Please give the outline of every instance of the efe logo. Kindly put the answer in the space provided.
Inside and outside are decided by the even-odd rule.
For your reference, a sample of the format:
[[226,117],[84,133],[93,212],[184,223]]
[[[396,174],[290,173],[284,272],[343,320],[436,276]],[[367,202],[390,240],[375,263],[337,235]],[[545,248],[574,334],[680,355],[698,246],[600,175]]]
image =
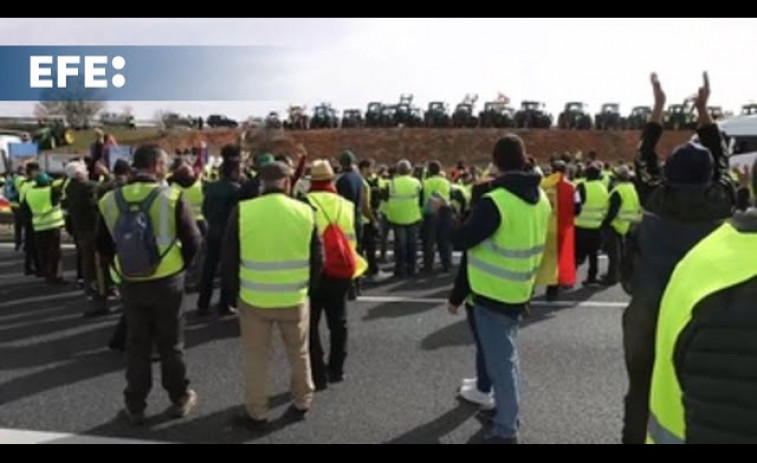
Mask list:
[[[79,76],[82,57],[74,55],[63,55],[59,56],[45,55],[32,55],[30,59],[30,88],[66,88],[68,77],[75,77]],[[84,88],[107,88],[109,84],[107,77],[107,66],[109,62],[108,56],[83,56],[83,62]],[[127,81],[122,73],[117,73],[110,78],[110,83],[117,88],[123,87]],[[126,63],[122,56],[114,56],[110,62],[112,68],[117,71],[123,70]],[[53,62],[56,62],[57,82],[53,82]]]

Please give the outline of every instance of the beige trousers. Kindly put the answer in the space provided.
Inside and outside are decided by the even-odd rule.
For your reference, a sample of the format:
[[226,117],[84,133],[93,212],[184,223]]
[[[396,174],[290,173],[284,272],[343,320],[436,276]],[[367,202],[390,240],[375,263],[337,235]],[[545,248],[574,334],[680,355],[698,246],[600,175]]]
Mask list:
[[274,325],[278,325],[291,369],[291,392],[294,405],[301,410],[309,410],[314,394],[314,385],[312,380],[309,353],[309,305],[305,303],[299,306],[271,309],[264,309],[253,307],[239,300],[239,316],[243,349],[243,369],[245,385],[245,404],[248,415],[254,419],[260,420],[265,419],[268,408],[268,361]]

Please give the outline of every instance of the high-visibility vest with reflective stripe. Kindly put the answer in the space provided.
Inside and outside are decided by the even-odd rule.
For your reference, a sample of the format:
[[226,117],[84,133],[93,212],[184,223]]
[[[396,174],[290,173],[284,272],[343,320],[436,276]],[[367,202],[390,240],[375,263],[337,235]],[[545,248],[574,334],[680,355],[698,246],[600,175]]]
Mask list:
[[[379,176],[378,181],[378,188],[380,192],[384,191],[388,186],[389,184],[389,180]],[[377,212],[382,213],[384,212],[385,206],[385,205],[387,201],[386,199],[381,198]]]
[[[370,208],[371,200],[371,187],[368,181],[364,178],[362,178],[363,186],[362,192],[364,196],[365,195],[367,203]],[[361,211],[361,223],[364,224],[370,223],[370,221]],[[362,211],[362,206],[361,209]]]
[[28,191],[33,188],[36,187],[36,181],[34,180],[27,180],[22,183],[21,184],[18,190],[19,192],[19,203],[23,203],[24,200]]
[[517,304],[526,302],[530,299],[543,254],[546,240],[548,224],[551,214],[551,206],[545,193],[541,189],[539,202],[531,205],[502,187],[483,195],[493,200],[500,214],[500,225],[492,236],[468,251],[468,277],[473,293],[504,303]]
[[306,301],[310,275],[310,247],[315,221],[313,207],[280,193],[274,193],[239,202],[240,284],[240,299],[253,307],[268,309],[293,307]]
[[700,301],[712,294],[747,281],[757,276],[757,268],[753,260],[757,252],[757,233],[740,233],[730,223],[726,222],[696,245],[677,265],[662,297],[657,325],[655,358],[651,386],[649,419],[647,429],[647,443],[684,443],[686,439],[685,410],[683,402],[683,394],[675,367],[674,358],[679,336],[692,320],[692,311]]
[[20,205],[20,190],[22,185],[26,182],[26,178],[21,175],[16,174],[10,181],[12,181],[14,186],[17,193],[18,198],[14,200],[10,200],[10,198],[8,198],[12,208],[18,208]]
[[196,221],[205,220],[202,211],[204,198],[204,194],[202,181],[198,179],[189,187],[185,188],[177,184],[176,185],[183,194],[183,196],[191,208]]
[[609,196],[607,190],[600,180],[584,181],[583,183],[585,189],[586,199],[582,206],[580,214],[575,219],[575,226],[586,229],[599,229],[607,211]]
[[635,188],[631,182],[623,182],[616,185],[611,194],[616,192],[620,195],[621,201],[621,206],[616,217],[612,222],[611,225],[619,235],[625,235],[628,231],[631,224],[640,221],[641,215],[641,208],[639,198]]
[[311,205],[316,209],[315,214],[315,221],[320,235],[322,236],[329,223],[326,217],[336,224],[344,234],[353,250],[356,249],[356,236],[354,220],[355,215],[354,210],[354,204],[350,201],[336,194],[328,192],[309,192],[307,197]]
[[32,214],[32,224],[35,232],[54,229],[63,227],[65,223],[63,212],[59,204],[54,206],[51,197],[52,187],[48,186],[46,187],[32,188],[27,190],[25,199]]
[[419,198],[422,187],[419,180],[409,175],[397,176],[389,182],[389,198],[385,208],[385,213],[388,221],[393,224],[398,225],[410,225],[418,222],[422,219],[419,203]]
[[[181,244],[177,237],[176,222],[176,207],[181,194],[179,190],[165,187],[153,202],[149,211],[149,215],[152,228],[162,258],[154,274],[148,277],[120,277],[126,282],[140,282],[156,280],[174,275],[182,271],[184,267],[184,262],[181,253]],[[114,230],[120,214],[115,195],[116,189],[105,194],[98,203],[98,207],[112,236],[115,236]],[[159,187],[157,183],[136,182],[120,187],[126,203],[137,203],[145,199],[152,190]],[[115,270],[122,275],[119,256],[115,258]]]
[[450,199],[451,186],[448,180],[440,175],[426,178],[423,182],[423,188],[424,204],[428,204],[429,200],[433,195],[437,195],[449,203]]

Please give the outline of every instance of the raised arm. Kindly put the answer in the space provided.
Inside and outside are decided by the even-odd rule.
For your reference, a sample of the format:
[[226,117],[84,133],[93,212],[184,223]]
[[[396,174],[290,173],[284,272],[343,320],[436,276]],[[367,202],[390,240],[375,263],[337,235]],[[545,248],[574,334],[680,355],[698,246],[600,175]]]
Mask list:
[[662,175],[656,151],[657,144],[662,134],[662,116],[666,97],[656,73],[651,73],[651,83],[653,88],[654,104],[650,120],[643,128],[638,150],[639,150],[635,163],[636,170],[638,174],[635,183],[641,202],[644,203],[648,195],[653,189],[662,184]]

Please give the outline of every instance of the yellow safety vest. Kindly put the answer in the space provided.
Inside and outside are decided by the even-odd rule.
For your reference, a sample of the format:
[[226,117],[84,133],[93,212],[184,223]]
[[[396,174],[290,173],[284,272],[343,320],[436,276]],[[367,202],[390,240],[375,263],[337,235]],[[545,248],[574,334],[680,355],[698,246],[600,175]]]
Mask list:
[[16,175],[11,181],[14,183],[15,189],[18,194],[18,198],[15,200],[10,200],[10,204],[12,208],[19,208],[21,200],[20,197],[21,186],[28,180],[24,176],[20,175]]
[[675,368],[674,355],[679,336],[692,320],[692,311],[701,300],[714,293],[739,284],[757,276],[757,268],[753,260],[757,252],[757,233],[740,233],[727,221],[699,243],[677,264],[662,298],[657,325],[655,359],[651,385],[650,408],[647,430],[647,443],[686,443],[685,410],[682,391]]
[[581,213],[576,217],[574,223],[576,227],[587,229],[599,229],[604,218],[607,212],[609,197],[607,190],[600,180],[584,181],[586,199],[581,209]]
[[[149,213],[152,229],[155,235],[159,251],[162,258],[154,274],[148,277],[124,277],[121,271],[120,260],[116,255],[115,264],[115,269],[122,280],[129,282],[140,282],[157,280],[177,274],[183,270],[185,264],[181,252],[181,244],[177,237],[176,222],[176,208],[181,192],[173,188],[164,188],[152,204]],[[99,209],[112,236],[119,217],[119,210],[114,191],[105,194],[98,203]],[[156,183],[136,182],[121,187],[124,198],[128,203],[138,203],[143,200],[156,188],[161,186]]]
[[185,188],[177,184],[174,185],[182,192],[183,196],[190,206],[194,215],[196,221],[204,220],[203,212],[202,211],[204,198],[204,194],[202,180],[198,179],[189,187]]
[[443,199],[448,203],[450,202],[450,198],[451,186],[448,180],[440,175],[427,178],[423,181],[423,188],[424,204],[428,205],[429,199],[433,196],[438,196]]
[[620,195],[621,201],[621,206],[616,217],[611,224],[611,225],[619,235],[626,235],[629,229],[631,224],[640,221],[641,217],[641,208],[639,198],[635,188],[633,184],[628,181],[617,184],[610,195],[616,192]]
[[36,187],[36,180],[26,180],[20,185],[19,190],[19,203],[23,203],[24,200],[27,192],[31,189],[35,187]]
[[389,199],[386,205],[385,212],[388,221],[393,224],[402,226],[414,224],[420,221],[422,217],[419,202],[419,197],[422,189],[421,182],[417,179],[409,175],[397,176],[389,182]]
[[34,231],[37,232],[54,229],[61,228],[65,225],[65,220],[60,204],[53,206],[51,197],[52,187],[48,186],[46,187],[32,188],[27,190],[25,199],[32,213],[32,223]]
[[306,301],[310,275],[310,249],[315,220],[314,210],[311,206],[280,193],[274,193],[239,202],[240,284],[240,299],[253,307],[268,309],[293,307]]
[[612,177],[611,173],[607,171],[603,171],[601,175],[601,181],[607,190],[609,190]]
[[[378,177],[378,188],[380,192],[382,192],[387,188],[389,184],[389,180],[382,177]],[[383,213],[387,200],[382,198],[379,203],[379,206],[377,210],[378,213]]]
[[545,193],[541,189],[539,202],[535,205],[529,204],[502,187],[483,195],[493,200],[500,214],[500,226],[492,236],[468,251],[468,277],[473,293],[504,303],[519,304],[530,300],[544,250],[547,234],[548,224],[552,209]]
[[354,219],[355,215],[354,208],[354,204],[350,201],[336,194],[328,192],[311,192],[306,195],[311,205],[316,209],[315,214],[315,221],[320,235],[322,236],[327,226],[331,223],[335,223],[345,235],[349,242],[352,249],[355,250],[357,246]]

